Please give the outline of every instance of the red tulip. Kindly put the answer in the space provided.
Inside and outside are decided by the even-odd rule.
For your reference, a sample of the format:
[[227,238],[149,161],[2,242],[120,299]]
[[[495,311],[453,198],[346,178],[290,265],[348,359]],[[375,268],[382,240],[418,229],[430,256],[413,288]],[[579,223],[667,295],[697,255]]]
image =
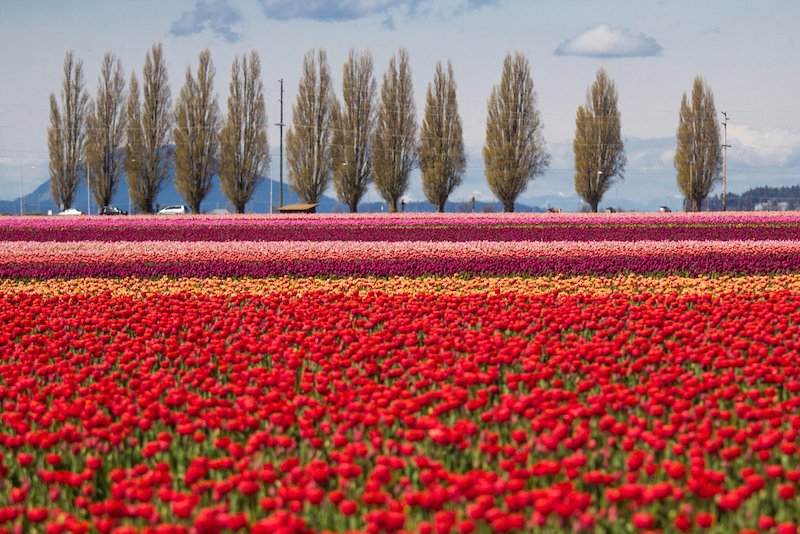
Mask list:
[[695,519],[696,524],[700,527],[706,529],[710,528],[715,523],[715,518],[712,514],[704,512],[699,512],[701,513],[696,514]]
[[797,494],[795,486],[788,484],[782,484],[778,486],[778,494],[781,499],[786,500],[793,499]]
[[350,516],[356,513],[358,506],[356,502],[351,500],[343,500],[339,505],[340,512],[346,516]]
[[687,515],[682,513],[682,514],[677,515],[674,521],[674,526],[679,530],[685,532],[689,531],[691,529],[692,523],[691,519]]
[[49,516],[49,512],[47,508],[29,508],[26,513],[27,518],[34,523],[40,523],[44,521]]
[[653,515],[649,513],[645,512],[635,512],[632,517],[632,522],[635,527],[641,529],[652,529],[655,523],[655,519]]

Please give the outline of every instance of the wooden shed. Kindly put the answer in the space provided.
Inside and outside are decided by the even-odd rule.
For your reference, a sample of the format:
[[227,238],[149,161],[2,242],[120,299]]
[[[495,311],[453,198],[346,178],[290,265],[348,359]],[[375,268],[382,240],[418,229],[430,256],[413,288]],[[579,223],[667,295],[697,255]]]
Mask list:
[[293,204],[280,207],[278,211],[283,214],[298,213],[316,213],[316,209],[319,204]]

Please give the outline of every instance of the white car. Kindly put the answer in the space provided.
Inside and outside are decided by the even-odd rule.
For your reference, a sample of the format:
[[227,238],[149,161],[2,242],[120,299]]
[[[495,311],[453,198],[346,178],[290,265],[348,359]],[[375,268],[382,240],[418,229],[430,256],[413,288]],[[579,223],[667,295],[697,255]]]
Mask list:
[[187,207],[183,205],[174,205],[172,206],[168,206],[163,208],[159,210],[157,214],[162,215],[181,215],[188,214],[189,211]]
[[57,215],[64,216],[75,216],[84,215],[84,213],[74,208],[69,208],[57,214]]

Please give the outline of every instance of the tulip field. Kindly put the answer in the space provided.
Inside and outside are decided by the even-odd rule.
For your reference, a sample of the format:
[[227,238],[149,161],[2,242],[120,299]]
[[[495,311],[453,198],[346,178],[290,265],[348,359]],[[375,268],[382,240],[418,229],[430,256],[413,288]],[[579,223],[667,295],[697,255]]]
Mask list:
[[440,214],[132,217],[0,217],[0,533],[311,534],[330,532],[450,534],[525,533],[798,533],[800,513],[800,215],[787,213],[669,214]]

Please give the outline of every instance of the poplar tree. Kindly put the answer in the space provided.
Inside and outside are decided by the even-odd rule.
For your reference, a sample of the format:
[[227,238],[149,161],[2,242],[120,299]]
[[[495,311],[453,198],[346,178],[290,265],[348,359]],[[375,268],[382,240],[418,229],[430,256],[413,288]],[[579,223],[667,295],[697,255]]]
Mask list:
[[63,66],[64,78],[62,84],[61,107],[54,94],[50,92],[50,125],[48,129],[49,174],[51,181],[51,194],[54,202],[63,210],[71,207],[79,184],[85,178],[84,147],[86,136],[86,118],[89,97],[85,90],[85,83],[81,60],[75,60],[71,49],[66,55]]
[[110,205],[118,189],[124,169],[124,148],[127,119],[125,107],[126,96],[125,91],[125,77],[120,60],[112,52],[106,52],[101,67],[96,96],[89,104],[87,121],[86,158],[87,167],[91,175],[90,183],[93,196],[98,205],[102,207]]
[[334,119],[335,125],[333,151],[333,183],[339,200],[348,207],[350,213],[356,213],[358,204],[365,194],[373,178],[373,159],[375,119],[375,107],[374,102],[377,92],[377,85],[373,75],[373,60],[370,52],[358,53],[351,47],[348,59],[343,68],[342,106],[334,106]]
[[219,108],[213,85],[215,73],[209,50],[205,49],[200,53],[196,79],[187,65],[185,83],[181,90],[176,103],[175,114],[176,127],[174,132],[176,149],[175,182],[177,191],[195,214],[200,213],[200,204],[209,193],[213,185],[212,178],[219,170]]
[[142,91],[140,103],[139,83],[133,71],[129,86],[126,160],[125,161],[126,175],[131,201],[145,213],[152,213],[158,194],[169,181],[171,168],[174,157],[174,151],[170,145],[172,138],[171,92],[169,86],[168,76],[161,43],[157,43],[147,52],[142,73]]
[[313,49],[306,53],[303,63],[303,75],[299,83],[296,103],[292,106],[293,114],[293,124],[287,131],[285,140],[286,146],[288,173],[287,180],[291,188],[298,194],[301,201],[310,204],[317,203],[319,198],[326,190],[333,176],[332,145],[333,141],[335,98],[330,71],[325,50],[320,49],[317,55]]
[[381,88],[381,101],[378,107],[375,135],[374,170],[374,185],[381,197],[388,202],[390,212],[397,212],[397,205],[402,195],[408,190],[410,173],[418,164],[417,126],[410,65],[407,50],[401,49],[399,53],[399,69],[395,55],[391,58],[388,70],[384,73]]
[[575,163],[575,190],[590,206],[591,212],[597,212],[599,203],[604,195],[618,179],[624,179],[624,169],[626,160],[621,132],[620,113],[617,106],[618,92],[614,81],[609,78],[604,68],[600,68],[597,72],[595,81],[587,90],[585,104],[577,108],[576,129],[573,144]]
[[699,75],[695,78],[690,102],[685,91],[681,103],[677,133],[677,149],[674,158],[674,166],[677,172],[677,183],[681,193],[689,199],[691,211],[700,211],[702,201],[709,195],[714,185],[721,180],[722,154],[719,129],[713,94],[703,77]]
[[451,62],[448,60],[446,73],[440,60],[437,63],[433,80],[427,87],[425,113],[421,126],[419,162],[422,178],[423,192],[428,200],[436,206],[437,212],[443,212],[447,200],[451,193],[461,184],[466,167],[466,160],[463,137],[462,121],[458,111],[456,92],[457,86],[455,81]]
[[263,83],[260,79],[261,69],[260,56],[254,48],[250,53],[249,64],[246,56],[242,56],[241,65],[237,55],[234,60],[231,71],[230,94],[228,100],[228,114],[221,132],[221,140],[219,177],[223,194],[230,200],[238,213],[244,213],[246,205],[253,197],[258,186],[264,181],[270,162],[267,128],[268,120],[263,91]]
[[483,151],[486,178],[491,191],[503,203],[504,212],[513,212],[516,199],[536,176],[543,174],[549,165],[550,158],[546,150],[542,125],[528,59],[524,54],[517,52],[513,55],[509,52],[504,61],[501,83],[493,87],[488,106],[486,141]]

